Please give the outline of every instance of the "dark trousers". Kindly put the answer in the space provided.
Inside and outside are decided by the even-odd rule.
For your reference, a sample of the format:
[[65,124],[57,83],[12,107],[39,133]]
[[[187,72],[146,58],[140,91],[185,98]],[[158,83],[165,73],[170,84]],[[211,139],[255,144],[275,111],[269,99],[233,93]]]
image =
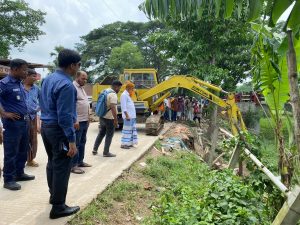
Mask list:
[[25,164],[27,160],[27,154],[29,150],[29,121],[23,120],[19,120],[15,121],[8,119],[3,119],[3,127],[5,130],[3,133],[4,155],[4,166],[3,171],[4,183],[14,181],[15,176],[22,175],[24,171]]
[[195,123],[197,119],[199,123],[201,122],[201,118],[200,117],[195,115],[193,119],[193,120]]
[[72,161],[73,167],[79,165],[83,163],[83,162],[85,151],[86,138],[88,129],[89,123],[88,121],[82,121],[84,122],[79,122],[79,126],[80,126],[79,130],[76,131],[76,146],[78,151],[76,155],[74,156]]
[[66,147],[68,150],[68,142],[66,137],[62,129],[57,125],[49,125],[42,123],[42,128],[41,133],[44,144],[48,157],[48,161],[46,170],[47,174],[47,179],[49,190],[51,196],[50,200],[52,205],[59,207],[64,206],[67,193],[68,185],[72,163],[71,158],[67,156]]
[[93,149],[97,151],[104,137],[105,136],[106,136],[105,141],[104,150],[103,154],[107,154],[109,153],[109,149],[111,144],[115,129],[114,124],[114,120],[110,119],[100,118],[100,127],[99,132],[95,141]]
[[171,117],[172,121],[176,121],[177,119],[177,111],[172,110],[172,119]]
[[170,110],[167,106],[166,109],[164,113],[164,119],[168,121],[172,119],[170,118],[169,117],[170,113],[169,112]]

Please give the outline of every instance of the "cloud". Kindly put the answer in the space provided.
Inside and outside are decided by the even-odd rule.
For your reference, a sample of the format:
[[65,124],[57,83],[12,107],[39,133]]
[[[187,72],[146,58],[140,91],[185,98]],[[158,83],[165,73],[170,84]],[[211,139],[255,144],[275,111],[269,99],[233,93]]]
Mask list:
[[[46,64],[52,61],[50,54],[54,47],[60,45],[73,49],[76,43],[80,42],[80,36],[85,35],[92,30],[106,24],[118,21],[128,21],[145,22],[147,19],[143,12],[139,11],[138,6],[144,0],[130,0],[126,1],[122,0],[70,0],[53,0],[49,1],[33,0],[26,0],[32,8],[41,10],[47,13],[46,18],[46,23],[41,28],[46,34],[38,38],[40,39],[32,43],[28,43],[21,52],[16,49],[12,49],[11,54],[11,58],[22,58],[30,62],[42,63]],[[43,75],[46,71],[39,70]]]

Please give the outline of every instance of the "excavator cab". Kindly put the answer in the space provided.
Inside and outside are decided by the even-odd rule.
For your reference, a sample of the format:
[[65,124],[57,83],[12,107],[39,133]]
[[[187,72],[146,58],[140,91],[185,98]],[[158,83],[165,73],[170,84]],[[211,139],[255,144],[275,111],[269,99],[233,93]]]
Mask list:
[[157,73],[158,72],[154,69],[125,69],[123,75],[120,76],[121,82],[123,82],[123,83],[129,80],[135,84],[135,89],[144,93],[147,90],[151,88],[152,88],[158,84]]

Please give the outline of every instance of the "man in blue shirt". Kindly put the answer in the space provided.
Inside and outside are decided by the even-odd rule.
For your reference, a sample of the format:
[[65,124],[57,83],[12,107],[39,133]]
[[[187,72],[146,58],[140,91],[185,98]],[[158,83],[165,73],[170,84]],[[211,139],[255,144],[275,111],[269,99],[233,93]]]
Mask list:
[[74,125],[76,121],[76,90],[72,83],[72,79],[76,74],[80,67],[80,62],[81,58],[77,52],[67,49],[63,49],[58,56],[58,61],[59,69],[45,78],[42,83],[40,103],[42,124],[41,133],[45,148],[48,156],[47,173],[47,178],[50,195],[50,204],[53,204],[50,214],[51,219],[72,215],[80,210],[79,206],[71,207],[67,206],[65,203],[72,162],[72,157],[77,154]]
[[1,107],[0,112],[3,122],[3,126],[5,130],[4,135],[4,167],[3,171],[4,183],[4,188],[11,190],[20,190],[22,186],[15,181],[26,181],[35,179],[35,177],[24,173],[24,169],[29,145],[28,128],[29,119],[27,101],[27,96],[21,81],[27,76],[27,62],[20,59],[15,59],[11,61],[10,67],[11,73],[0,81],[0,99]]
[[28,74],[26,78],[23,82],[24,87],[27,93],[28,97],[29,117],[30,117],[29,132],[29,148],[27,162],[27,166],[38,167],[38,163],[34,161],[37,151],[37,131],[38,121],[39,119],[37,114],[40,112],[39,100],[40,96],[40,92],[39,88],[35,83],[37,79],[37,72],[33,69],[28,69]]

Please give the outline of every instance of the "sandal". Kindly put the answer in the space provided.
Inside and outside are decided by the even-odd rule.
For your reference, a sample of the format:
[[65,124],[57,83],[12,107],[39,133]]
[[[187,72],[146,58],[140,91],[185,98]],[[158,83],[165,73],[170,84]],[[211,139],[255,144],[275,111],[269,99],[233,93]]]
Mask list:
[[92,153],[93,155],[97,155],[98,151],[97,153],[97,150],[93,150]]
[[27,166],[33,167],[37,167],[40,165],[38,163],[33,160],[32,161],[28,161],[27,164]]
[[78,167],[73,167],[71,170],[72,173],[77,174],[84,174],[85,172],[85,171]]
[[78,167],[91,167],[93,166],[87,163],[84,162],[80,164],[79,163]]

